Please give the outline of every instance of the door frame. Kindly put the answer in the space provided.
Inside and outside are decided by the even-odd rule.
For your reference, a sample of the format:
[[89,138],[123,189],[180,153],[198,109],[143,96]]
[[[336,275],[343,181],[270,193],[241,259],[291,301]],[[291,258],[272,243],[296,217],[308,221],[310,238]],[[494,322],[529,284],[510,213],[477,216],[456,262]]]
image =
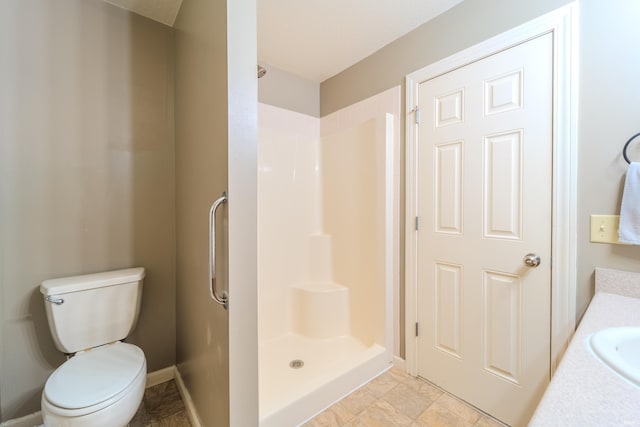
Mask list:
[[417,234],[415,226],[417,214],[417,135],[416,112],[418,87],[420,83],[548,33],[553,33],[553,66],[552,191],[552,241],[551,245],[552,261],[551,284],[551,332],[550,377],[554,372],[575,330],[576,294],[575,283],[576,279],[577,201],[577,15],[577,1],[407,75],[406,80],[406,161],[405,274],[405,355],[407,372],[417,376],[417,338],[414,332],[417,320]]

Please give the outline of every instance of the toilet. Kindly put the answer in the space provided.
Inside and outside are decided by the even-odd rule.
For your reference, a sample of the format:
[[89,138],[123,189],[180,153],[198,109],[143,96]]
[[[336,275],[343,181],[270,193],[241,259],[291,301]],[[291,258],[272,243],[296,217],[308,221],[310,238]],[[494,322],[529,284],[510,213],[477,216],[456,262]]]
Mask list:
[[144,394],[147,370],[145,355],[140,348],[132,344],[122,342],[134,328],[139,314],[144,268],[127,269],[44,281],[40,286],[51,334],[58,350],[68,355],[68,359],[50,375],[45,385],[41,400],[41,411],[45,427],[125,427],[136,413]]

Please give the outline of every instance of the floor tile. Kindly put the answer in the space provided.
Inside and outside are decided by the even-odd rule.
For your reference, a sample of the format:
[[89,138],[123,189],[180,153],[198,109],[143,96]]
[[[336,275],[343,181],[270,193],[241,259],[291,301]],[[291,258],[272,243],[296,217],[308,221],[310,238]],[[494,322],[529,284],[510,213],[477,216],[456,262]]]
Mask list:
[[437,402],[428,407],[416,420],[415,427],[469,427],[473,426],[473,423],[468,421],[457,413],[449,411],[446,407],[444,407]]
[[425,380],[409,375],[400,369],[392,368],[331,407],[307,423],[304,427],[391,427],[398,426],[421,427],[505,427],[505,426]]
[[337,403],[332,406],[315,417],[303,426],[306,427],[338,427],[342,426],[349,421],[354,418],[354,415],[350,412],[340,403]]
[[143,401],[148,420],[153,421],[169,417],[180,412],[185,410],[183,403],[176,385],[175,381],[169,381],[157,385],[146,390]]
[[147,417],[146,412],[144,408],[144,403],[141,403],[134,417],[129,423],[129,427],[145,427],[147,423]]
[[355,419],[344,425],[347,427],[407,427],[412,423],[411,419],[397,410],[390,404],[383,400],[379,400],[365,409],[355,418]]
[[167,417],[162,418],[156,421],[153,421],[147,426],[152,427],[190,427],[191,425],[187,415],[185,411],[182,411]]
[[[504,427],[504,425],[483,414],[464,402],[452,396],[426,381],[411,376],[395,368],[381,375],[316,416],[304,425],[304,427]],[[150,388],[146,390],[140,407],[129,427],[191,427],[190,423],[174,380]]]
[[507,427],[506,425],[495,420],[485,415],[482,415],[478,421],[474,425],[474,427]]
[[399,383],[392,375],[386,372],[375,378],[365,385],[365,387],[374,397],[380,398],[399,384]]
[[141,403],[136,414],[129,424],[129,427],[190,427],[191,425],[183,403],[175,382],[172,380],[146,389]]
[[356,415],[369,406],[375,402],[378,399],[368,391],[366,387],[362,387],[349,395],[340,401],[341,405],[348,411],[352,414]]
[[437,399],[436,403],[443,408],[448,411],[456,414],[467,422],[473,424],[477,422],[481,414],[476,410],[472,407],[446,393],[444,393]]
[[396,379],[398,382],[407,384],[412,383],[422,383],[425,382],[421,380],[408,374],[402,370],[393,366],[392,368],[385,373]]
[[399,384],[399,385],[386,394],[383,399],[404,414],[413,419],[417,417],[435,401],[441,394],[437,389],[433,388],[437,393],[422,393],[418,390],[416,390],[405,384]]

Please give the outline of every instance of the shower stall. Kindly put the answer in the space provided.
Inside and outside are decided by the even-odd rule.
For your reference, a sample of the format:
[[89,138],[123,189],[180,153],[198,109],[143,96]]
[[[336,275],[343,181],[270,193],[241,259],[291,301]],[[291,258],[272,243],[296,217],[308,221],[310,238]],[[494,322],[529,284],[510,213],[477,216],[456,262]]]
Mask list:
[[329,126],[320,119],[259,103],[258,112],[258,285],[260,426],[267,427],[300,424],[392,365],[393,213],[393,116],[385,114],[346,127]]

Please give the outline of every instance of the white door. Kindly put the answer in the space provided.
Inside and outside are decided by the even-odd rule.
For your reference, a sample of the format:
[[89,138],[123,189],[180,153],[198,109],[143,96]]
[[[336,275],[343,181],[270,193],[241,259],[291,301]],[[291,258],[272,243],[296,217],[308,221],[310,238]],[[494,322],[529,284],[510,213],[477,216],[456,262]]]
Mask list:
[[[418,374],[482,410],[511,425],[526,425],[550,379],[550,323],[552,140],[552,35],[548,34],[419,84],[418,105],[422,116],[418,128],[418,213],[420,220],[418,235]],[[527,254],[532,265],[539,256],[540,265],[528,266],[524,259]]]

